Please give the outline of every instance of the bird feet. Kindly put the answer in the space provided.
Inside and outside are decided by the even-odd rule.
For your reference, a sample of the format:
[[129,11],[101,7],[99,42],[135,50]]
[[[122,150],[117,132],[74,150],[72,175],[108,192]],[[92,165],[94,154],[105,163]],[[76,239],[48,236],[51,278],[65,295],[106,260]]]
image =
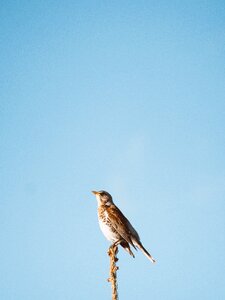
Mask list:
[[116,256],[118,252],[118,245],[116,243],[118,242],[114,243],[109,247],[109,248],[107,252],[110,257],[112,256],[114,259],[116,263],[118,260],[118,258]]

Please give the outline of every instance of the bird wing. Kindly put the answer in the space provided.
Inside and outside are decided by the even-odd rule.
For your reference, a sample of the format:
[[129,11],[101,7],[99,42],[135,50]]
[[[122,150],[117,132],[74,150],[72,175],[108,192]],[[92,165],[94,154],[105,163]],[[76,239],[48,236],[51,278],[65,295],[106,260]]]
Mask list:
[[121,236],[121,237],[129,243],[136,249],[136,248],[132,241],[131,237],[133,230],[135,235],[137,233],[128,220],[118,208],[114,204],[107,209],[108,215],[108,217],[111,223],[114,228]]

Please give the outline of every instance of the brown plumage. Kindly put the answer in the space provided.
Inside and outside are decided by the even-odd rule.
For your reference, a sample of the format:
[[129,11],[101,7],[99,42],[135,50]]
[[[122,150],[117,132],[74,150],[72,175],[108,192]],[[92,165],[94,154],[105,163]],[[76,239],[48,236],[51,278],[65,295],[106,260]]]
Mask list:
[[134,255],[130,248],[130,245],[136,249],[138,248],[144,253],[146,257],[154,263],[155,261],[149,252],[145,249],[140,240],[140,238],[137,232],[128,220],[119,209],[113,202],[111,195],[105,191],[98,191],[100,192],[92,191],[96,196],[98,204],[98,218],[100,227],[103,233],[109,241],[110,241],[115,245],[121,245],[128,253],[134,257]]

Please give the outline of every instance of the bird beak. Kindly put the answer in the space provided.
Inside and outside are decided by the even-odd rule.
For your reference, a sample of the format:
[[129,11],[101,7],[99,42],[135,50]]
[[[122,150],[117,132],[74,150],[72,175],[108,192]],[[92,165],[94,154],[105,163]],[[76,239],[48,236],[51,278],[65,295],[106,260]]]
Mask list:
[[94,191],[92,191],[93,194],[98,195],[99,193],[100,192]]

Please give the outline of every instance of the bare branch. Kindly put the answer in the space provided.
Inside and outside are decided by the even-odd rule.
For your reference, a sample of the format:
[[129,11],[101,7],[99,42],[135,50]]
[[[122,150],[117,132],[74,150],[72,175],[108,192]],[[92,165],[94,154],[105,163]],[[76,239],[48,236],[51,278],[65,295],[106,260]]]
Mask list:
[[108,282],[111,282],[112,292],[112,300],[118,300],[118,294],[117,277],[117,271],[119,268],[120,267],[116,266],[116,262],[118,261],[117,255],[118,251],[118,247],[113,245],[109,248],[108,253],[109,257],[110,255],[110,271],[109,275]]

